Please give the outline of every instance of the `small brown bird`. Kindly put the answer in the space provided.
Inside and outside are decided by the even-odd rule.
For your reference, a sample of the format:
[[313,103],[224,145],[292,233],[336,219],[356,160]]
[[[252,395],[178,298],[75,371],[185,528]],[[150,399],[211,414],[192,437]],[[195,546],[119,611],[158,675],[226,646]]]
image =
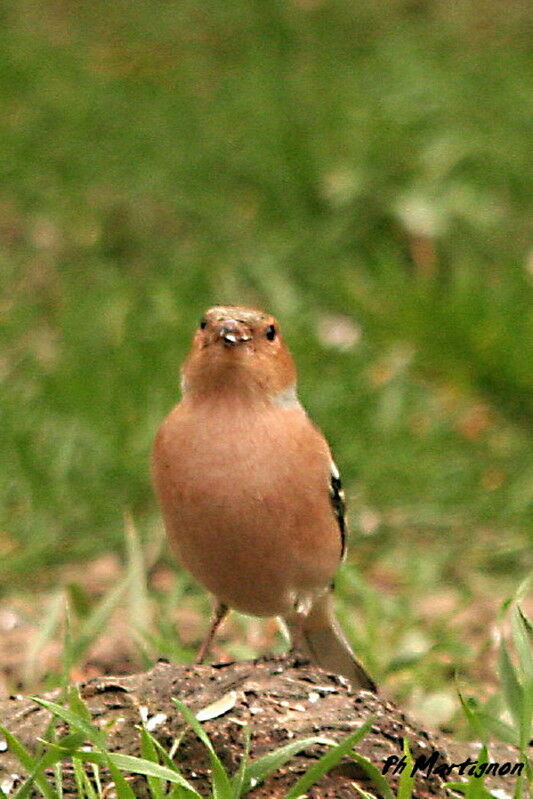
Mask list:
[[312,423],[296,397],[296,370],[275,318],[263,312],[242,307],[222,306],[209,309],[202,319],[182,370],[182,399],[160,426],[154,443],[152,467],[155,490],[162,509],[170,545],[179,561],[217,600],[215,617],[197,658],[201,663],[217,628],[230,608],[259,617],[278,616],[284,619],[297,648],[324,669],[345,675],[354,685],[376,692],[375,684],[354,655],[334,616],[331,581],[345,553],[345,509],[340,477],[323,434]]

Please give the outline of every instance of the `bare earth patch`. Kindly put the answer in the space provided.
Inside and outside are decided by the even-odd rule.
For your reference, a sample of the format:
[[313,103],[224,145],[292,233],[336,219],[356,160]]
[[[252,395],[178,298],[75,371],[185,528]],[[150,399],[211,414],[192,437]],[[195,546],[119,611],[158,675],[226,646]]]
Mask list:
[[[96,677],[80,685],[81,696],[86,701],[95,723],[108,729],[108,750],[139,756],[139,725],[142,718],[150,720],[152,732],[167,750],[184,729],[184,720],[172,702],[174,696],[196,712],[224,698],[220,715],[210,713],[203,725],[229,773],[237,772],[243,749],[242,722],[249,723],[251,731],[251,758],[256,758],[294,740],[319,735],[340,741],[372,717],[372,728],[356,749],[380,770],[386,758],[393,755],[401,758],[403,739],[407,737],[414,758],[439,750],[444,762],[458,762],[468,757],[475,759],[478,750],[470,744],[456,744],[430,734],[407,717],[391,701],[364,691],[353,691],[345,680],[292,657],[285,657],[203,666],[184,666],[160,662],[149,672],[127,676]],[[0,719],[30,749],[34,748],[36,739],[44,734],[51,715],[26,697],[14,696],[0,702]],[[307,793],[310,799],[354,799],[358,795],[355,785],[377,792],[357,762],[347,758]],[[250,796],[264,799],[282,797],[311,763],[325,751],[325,747],[316,745],[294,757],[277,772],[250,792]],[[205,748],[190,730],[184,734],[174,759],[184,776],[201,792],[208,790],[209,762]],[[441,778],[434,775],[417,777],[414,795],[419,798],[448,795]],[[22,772],[17,759],[8,750],[0,752],[0,781]],[[141,798],[148,795],[143,777],[131,777],[135,795]],[[512,795],[513,780],[500,778],[486,782]],[[68,763],[65,767],[65,795],[76,791]],[[516,762],[518,753],[506,748],[498,751],[498,760]],[[59,702],[56,690],[44,696]],[[389,780],[395,790],[397,776]]]

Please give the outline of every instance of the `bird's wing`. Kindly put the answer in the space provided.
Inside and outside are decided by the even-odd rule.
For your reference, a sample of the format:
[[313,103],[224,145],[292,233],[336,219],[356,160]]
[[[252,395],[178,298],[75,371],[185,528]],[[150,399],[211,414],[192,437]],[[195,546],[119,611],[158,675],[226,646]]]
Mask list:
[[346,510],[345,497],[339,472],[334,462],[332,460],[331,467],[330,485],[329,488],[331,505],[339,528],[341,540],[341,559],[345,558],[346,550]]

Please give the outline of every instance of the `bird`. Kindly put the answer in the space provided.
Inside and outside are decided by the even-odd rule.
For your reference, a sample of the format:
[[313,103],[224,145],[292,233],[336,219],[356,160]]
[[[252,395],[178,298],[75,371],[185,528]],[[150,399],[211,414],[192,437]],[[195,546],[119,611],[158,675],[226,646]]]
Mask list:
[[353,652],[335,616],[333,601],[334,576],[346,553],[345,501],[340,476],[325,438],[306,413],[297,396],[296,368],[274,315],[243,306],[221,305],[209,308],[202,317],[181,370],[181,399],[159,426],[153,445],[151,466],[154,489],[161,508],[170,548],[180,564],[215,598],[215,609],[209,631],[198,653],[197,662],[204,662],[216,631],[230,609],[258,617],[279,617],[290,635],[295,650],[329,672],[344,675],[356,687],[376,693],[377,686]]

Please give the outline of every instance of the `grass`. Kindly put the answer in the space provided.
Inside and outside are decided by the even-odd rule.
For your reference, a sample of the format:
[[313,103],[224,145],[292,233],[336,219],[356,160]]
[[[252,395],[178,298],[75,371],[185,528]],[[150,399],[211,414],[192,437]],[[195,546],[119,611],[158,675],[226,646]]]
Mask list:
[[[4,164],[2,275],[3,312],[2,541],[8,556],[2,580],[72,557],[84,557],[119,541],[124,507],[149,523],[155,512],[146,467],[155,427],[177,397],[178,368],[200,312],[214,301],[237,300],[269,307],[280,316],[300,368],[303,400],[330,438],[349,487],[381,510],[407,505],[422,525],[496,527],[510,546],[518,542],[530,501],[526,426],[531,417],[527,243],[531,201],[527,125],[532,99],[525,86],[528,14],[523,9],[490,7],[492,27],[480,29],[467,2],[454,14],[435,2],[418,11],[405,2],[383,11],[382,3],[264,4],[169,3],[155,14],[150,1],[110,8],[98,2],[66,14],[54,3],[12,0],[3,9],[1,91],[7,102],[0,143],[8,158]],[[339,351],[318,336],[319,322],[329,314],[348,316],[361,336],[351,351]],[[461,416],[478,411],[482,430],[461,434]]]
[[501,691],[482,704],[471,698],[468,702],[460,695],[462,707],[472,733],[483,742],[484,752],[486,757],[489,740],[495,738],[515,747],[519,753],[520,761],[526,764],[525,770],[516,781],[514,799],[518,799],[527,793],[527,786],[533,780],[533,772],[529,755],[533,725],[533,628],[530,621],[523,611],[520,603],[531,585],[526,583],[518,589],[516,597],[503,604],[502,613],[511,617],[512,642],[515,656],[511,657],[510,648],[502,636],[500,643],[499,671]]
[[[530,47],[531,12],[525,4],[414,2],[315,0],[213,3],[95,2],[68,8],[52,0],[7,0],[0,13],[0,91],[2,95],[0,223],[0,403],[0,591],[6,605],[39,592],[28,615],[47,617],[43,633],[29,644],[25,685],[38,678],[37,654],[64,624],[57,584],[67,563],[86,563],[111,549],[122,557],[124,513],[135,521],[149,570],[160,564],[160,521],[149,484],[148,455],[156,427],[178,397],[178,370],[203,308],[215,302],[234,301],[267,307],[279,317],[298,364],[302,400],[331,443],[347,489],[352,528],[350,560],[338,578],[338,611],[351,639],[373,672],[407,708],[447,729],[461,729],[461,711],[453,685],[454,672],[466,675],[481,703],[494,691],[497,659],[489,637],[500,606],[530,569],[531,482],[531,268]],[[185,661],[192,647],[175,635],[177,604],[201,616],[208,602],[182,573],[166,596],[145,577],[143,596],[127,588],[141,664],[160,653]],[[85,658],[116,606],[84,588],[82,566],[70,589],[69,672]],[[256,653],[252,624],[240,621],[226,635],[225,648],[239,657]],[[141,568],[131,534],[124,561]],[[61,683],[61,665],[44,682]]]

